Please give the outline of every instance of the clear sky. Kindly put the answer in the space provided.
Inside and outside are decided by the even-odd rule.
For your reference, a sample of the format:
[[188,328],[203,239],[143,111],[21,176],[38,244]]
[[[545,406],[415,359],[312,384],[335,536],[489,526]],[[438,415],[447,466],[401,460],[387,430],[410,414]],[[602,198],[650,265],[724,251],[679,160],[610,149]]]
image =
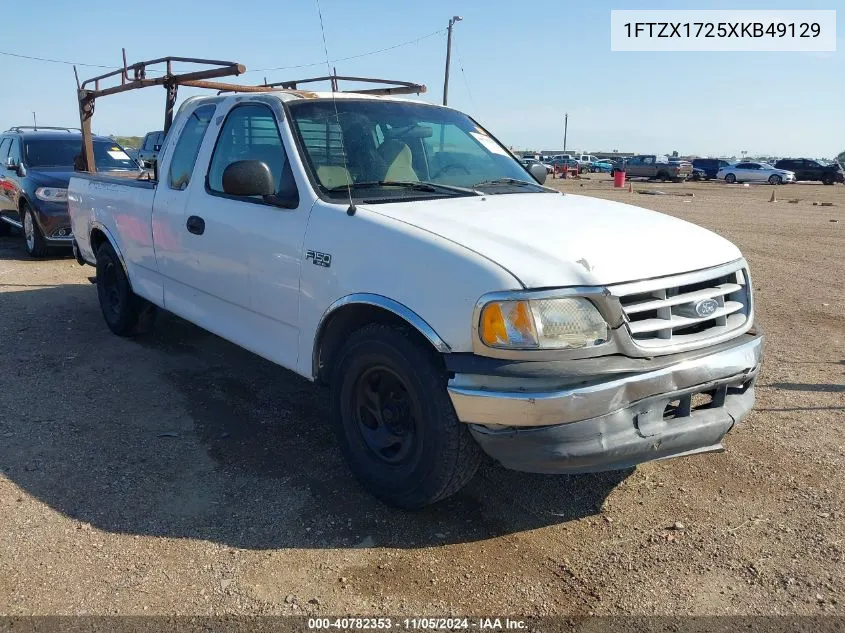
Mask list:
[[[504,143],[524,149],[560,149],[563,144],[563,114],[569,112],[568,148],[586,151],[625,151],[715,155],[780,155],[832,157],[845,149],[845,9],[837,13],[838,50],[834,53],[643,53],[610,52],[610,9],[647,9],[795,9],[795,0],[760,0],[695,2],[652,0],[597,2],[442,0],[321,0],[329,54],[332,60],[357,55],[442,31],[415,43],[377,54],[335,63],[338,73],[409,80],[427,84],[426,100],[441,101],[448,17],[459,14],[465,19],[455,26],[449,104],[474,116]],[[82,4],[56,0],[9,4],[3,15],[21,28],[0,29],[0,51],[94,64],[120,65],[120,48],[125,45],[129,61],[172,55],[234,60],[252,70],[313,64],[304,68],[253,72],[234,81],[255,83],[326,74],[325,57],[314,0],[249,0],[238,3],[220,0],[146,0],[136,3],[90,0]],[[16,124],[31,124],[33,109],[42,125],[79,125],[72,67],[0,55],[0,130]],[[151,88],[100,100],[93,120],[96,133],[138,136],[162,126],[164,89]],[[801,9],[844,9],[840,0],[802,1]],[[97,68],[79,67],[83,79],[107,71]],[[180,98],[193,93],[182,88]]]

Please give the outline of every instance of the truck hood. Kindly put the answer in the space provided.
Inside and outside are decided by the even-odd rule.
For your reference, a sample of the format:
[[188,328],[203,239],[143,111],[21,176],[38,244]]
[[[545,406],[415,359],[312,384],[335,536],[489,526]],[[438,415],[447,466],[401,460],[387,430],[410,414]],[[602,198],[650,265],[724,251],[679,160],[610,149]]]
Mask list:
[[415,226],[459,244],[499,264],[513,275],[527,288],[536,288],[581,285],[606,285],[699,270],[738,259],[742,256],[735,246],[715,233],[683,220],[635,206],[586,196],[527,193],[365,205],[366,210]]

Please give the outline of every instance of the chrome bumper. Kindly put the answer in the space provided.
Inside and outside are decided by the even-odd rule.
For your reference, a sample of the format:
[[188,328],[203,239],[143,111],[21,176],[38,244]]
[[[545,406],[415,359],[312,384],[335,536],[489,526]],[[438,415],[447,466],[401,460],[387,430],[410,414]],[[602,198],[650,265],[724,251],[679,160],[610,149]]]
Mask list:
[[[723,450],[721,442],[725,434],[748,414],[754,403],[754,385],[762,357],[762,336],[746,336],[735,346],[654,370],[557,390],[532,393],[471,388],[453,384],[469,378],[457,374],[450,383],[449,392],[459,419],[469,424],[471,433],[483,450],[506,467],[516,470],[544,473],[579,473],[626,468],[646,461],[702,452]],[[703,406],[696,406],[695,396],[705,393],[712,400]]]
[[485,425],[531,427],[570,423],[605,415],[649,397],[675,392],[711,383],[738,384],[755,375],[759,369],[762,356],[762,336],[737,346],[706,356],[684,361],[653,371],[584,384],[553,391],[529,392],[527,381],[520,385],[524,390],[493,390],[486,386],[461,384],[472,381],[468,376],[456,375],[449,383],[448,391],[459,419],[466,423]]

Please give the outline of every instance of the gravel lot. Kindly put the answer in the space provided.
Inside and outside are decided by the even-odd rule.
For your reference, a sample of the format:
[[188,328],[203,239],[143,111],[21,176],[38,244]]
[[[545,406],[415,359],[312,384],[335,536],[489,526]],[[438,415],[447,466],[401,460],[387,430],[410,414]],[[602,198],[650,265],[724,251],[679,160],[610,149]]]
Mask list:
[[[537,615],[562,614],[842,614],[845,610],[845,244],[845,187],[808,184],[780,187],[713,184],[635,184],[635,189],[696,193],[694,197],[614,192],[606,175],[588,179],[549,182],[570,192],[634,202],[708,227],[736,242],[751,264],[759,321],[768,337],[756,411],[727,438],[727,452],[644,465],[633,471],[575,477],[520,475],[488,463],[463,493],[423,512],[404,513],[384,507],[364,493],[350,477],[327,425],[327,392],[174,317],[163,316],[153,336],[128,342],[108,333],[88,278],[94,271],[67,258],[28,260],[19,237],[0,240],[0,614],[299,613]],[[773,188],[782,201],[768,203]]]

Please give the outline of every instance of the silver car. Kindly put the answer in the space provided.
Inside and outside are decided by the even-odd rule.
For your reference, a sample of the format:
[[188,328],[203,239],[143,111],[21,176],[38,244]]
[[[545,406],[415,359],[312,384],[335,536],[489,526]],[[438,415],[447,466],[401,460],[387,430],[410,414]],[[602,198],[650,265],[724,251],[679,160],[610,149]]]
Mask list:
[[724,179],[726,183],[745,182],[768,182],[769,184],[776,185],[795,182],[795,173],[791,171],[776,168],[771,165],[766,163],[750,162],[742,162],[720,168],[717,174],[717,179]]

